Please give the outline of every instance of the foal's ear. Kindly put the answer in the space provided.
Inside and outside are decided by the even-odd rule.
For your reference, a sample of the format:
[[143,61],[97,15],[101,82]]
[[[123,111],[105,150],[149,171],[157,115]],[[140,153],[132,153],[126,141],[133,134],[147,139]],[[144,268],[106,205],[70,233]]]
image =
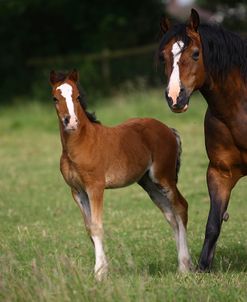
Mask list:
[[77,70],[75,69],[73,69],[70,73],[68,77],[68,78],[76,83],[79,79],[79,74]]
[[50,73],[50,81],[51,85],[53,85],[57,82],[56,77],[57,79],[56,73],[53,69]]
[[191,14],[189,20],[189,25],[190,29],[195,30],[193,31],[197,31],[200,23],[200,18],[198,12],[194,9],[192,8],[191,10]]
[[160,22],[160,28],[162,33],[164,34],[168,31],[171,26],[170,22],[166,16],[162,16]]

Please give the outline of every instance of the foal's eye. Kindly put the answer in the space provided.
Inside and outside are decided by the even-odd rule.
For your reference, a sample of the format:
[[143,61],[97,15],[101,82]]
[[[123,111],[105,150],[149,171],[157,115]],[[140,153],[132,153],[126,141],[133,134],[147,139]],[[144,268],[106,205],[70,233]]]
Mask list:
[[58,99],[54,97],[53,98],[54,102],[57,103],[58,103]]
[[194,51],[192,55],[193,60],[197,61],[199,58],[199,50],[197,49],[195,50]]

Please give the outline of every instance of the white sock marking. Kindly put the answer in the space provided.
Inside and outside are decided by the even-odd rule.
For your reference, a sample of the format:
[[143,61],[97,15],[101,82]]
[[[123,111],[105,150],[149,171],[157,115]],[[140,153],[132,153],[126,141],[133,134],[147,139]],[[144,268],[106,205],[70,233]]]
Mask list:
[[97,235],[93,235],[92,238],[94,243],[95,249],[95,269],[95,274],[98,275],[99,280],[107,271],[107,263],[105,255],[103,248],[102,240]]
[[186,234],[186,231],[182,221],[180,217],[177,216],[177,220],[179,229],[179,249],[178,253],[179,263],[179,267],[180,271],[187,271],[190,269],[191,261],[190,255],[188,249]]
[[184,44],[182,41],[178,41],[174,43],[172,47],[173,61],[173,70],[171,74],[168,86],[168,96],[172,98],[173,102],[173,104],[174,106],[177,102],[177,98],[179,94],[180,90],[180,83],[181,85],[180,79],[179,68],[178,64],[181,54],[181,49],[183,48]]
[[70,117],[70,121],[69,123],[71,126],[76,125],[77,118],[74,111],[74,105],[72,99],[72,86],[66,83],[63,84],[57,87],[57,89],[60,89],[61,93],[61,94],[65,99],[67,106]]

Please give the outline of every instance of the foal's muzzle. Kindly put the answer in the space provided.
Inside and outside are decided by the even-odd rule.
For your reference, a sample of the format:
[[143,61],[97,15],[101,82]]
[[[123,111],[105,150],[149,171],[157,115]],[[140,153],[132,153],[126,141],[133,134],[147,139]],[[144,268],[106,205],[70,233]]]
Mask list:
[[72,131],[77,129],[78,125],[78,121],[77,117],[72,117],[69,115],[65,115],[62,119],[63,124],[66,131]]
[[165,94],[168,104],[170,108],[173,112],[180,113],[185,112],[188,108],[189,99],[189,95],[187,93],[185,88],[183,87],[181,87],[179,94],[175,102],[171,97],[169,97],[167,89],[165,90]]

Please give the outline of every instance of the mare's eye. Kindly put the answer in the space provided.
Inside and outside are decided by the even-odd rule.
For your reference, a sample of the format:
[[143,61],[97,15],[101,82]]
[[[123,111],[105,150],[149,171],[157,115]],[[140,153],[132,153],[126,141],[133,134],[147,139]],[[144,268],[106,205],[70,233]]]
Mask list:
[[199,59],[199,50],[197,49],[195,50],[194,51],[192,55],[193,60],[196,61]]
[[54,97],[53,98],[54,102],[57,103],[58,103],[58,99]]
[[165,62],[164,54],[162,51],[159,55],[159,61],[163,63]]

